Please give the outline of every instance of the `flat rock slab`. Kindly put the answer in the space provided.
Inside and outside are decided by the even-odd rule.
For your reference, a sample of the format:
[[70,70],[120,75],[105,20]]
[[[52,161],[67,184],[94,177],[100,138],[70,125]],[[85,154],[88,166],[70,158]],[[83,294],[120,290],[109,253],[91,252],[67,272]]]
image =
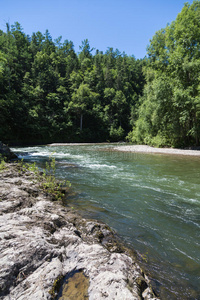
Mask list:
[[[18,164],[6,164],[7,169],[0,172],[0,299],[11,300],[17,299],[21,300],[50,299],[89,299],[93,300],[102,299],[124,300],[135,299],[157,299],[151,290],[148,278],[144,275],[139,266],[127,249],[120,244],[114,234],[106,225],[96,221],[86,220],[81,217],[75,212],[57,202],[52,201],[52,196],[42,191],[35,175],[28,171],[23,171]],[[86,280],[83,285],[83,276]]]

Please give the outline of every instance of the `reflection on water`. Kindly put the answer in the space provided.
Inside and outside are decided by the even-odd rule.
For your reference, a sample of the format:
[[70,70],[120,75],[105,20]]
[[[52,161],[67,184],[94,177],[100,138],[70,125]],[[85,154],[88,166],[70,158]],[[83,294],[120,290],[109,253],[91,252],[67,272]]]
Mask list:
[[197,299],[200,292],[200,238],[199,234],[200,224],[200,157],[185,157],[149,154],[112,152],[112,146],[97,146],[39,147],[17,148],[11,150],[19,153],[27,161],[35,161],[42,166],[45,160],[51,155],[56,158],[57,178],[70,180],[77,195],[68,199],[68,205],[72,207],[78,207],[83,214],[103,221],[116,230],[131,247],[141,253],[142,263],[153,279],[153,284],[160,292],[161,299]]

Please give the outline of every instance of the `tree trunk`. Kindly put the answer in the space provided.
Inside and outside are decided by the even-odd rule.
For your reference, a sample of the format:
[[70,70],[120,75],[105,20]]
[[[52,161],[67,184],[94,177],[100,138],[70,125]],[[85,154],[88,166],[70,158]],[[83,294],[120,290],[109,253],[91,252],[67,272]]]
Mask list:
[[82,127],[83,119],[83,114],[81,114],[80,119],[80,131],[82,131]]

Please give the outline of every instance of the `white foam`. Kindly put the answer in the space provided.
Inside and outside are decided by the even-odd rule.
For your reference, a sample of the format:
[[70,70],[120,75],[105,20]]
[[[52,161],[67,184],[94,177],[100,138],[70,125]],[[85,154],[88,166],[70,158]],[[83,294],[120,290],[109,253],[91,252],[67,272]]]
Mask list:
[[96,169],[107,168],[113,169],[118,168],[116,166],[103,164],[89,164],[88,167],[92,169]]

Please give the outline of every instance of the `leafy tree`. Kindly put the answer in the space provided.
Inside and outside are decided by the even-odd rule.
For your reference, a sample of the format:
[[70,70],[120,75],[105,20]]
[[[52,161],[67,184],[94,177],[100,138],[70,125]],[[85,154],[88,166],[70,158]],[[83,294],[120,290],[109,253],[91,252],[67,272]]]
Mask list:
[[92,109],[92,105],[95,99],[95,98],[99,95],[91,91],[88,85],[81,83],[79,87],[72,95],[72,100],[69,104],[68,109],[69,109],[75,112],[80,118],[80,131],[82,131],[83,127],[83,115],[86,113],[90,112]]
[[138,118],[133,131],[129,136],[129,140],[133,141],[162,146],[168,145],[171,146],[184,146],[192,144],[199,145],[200,131],[200,98],[199,89],[200,79],[199,75],[200,65],[200,18],[200,1],[194,1],[190,6],[187,2],[174,22],[169,25],[155,34],[148,49],[148,55],[147,64],[144,70],[147,83],[144,90],[144,96],[140,99],[141,103],[138,113]]
[[93,47],[91,50],[88,39],[84,39],[86,40],[82,41],[82,45],[78,47],[80,48],[79,49],[82,51],[79,53],[79,58],[81,62],[86,58],[91,59],[92,59],[92,53],[91,53],[94,49]]
[[0,75],[4,74],[3,73],[4,68],[6,63],[6,59],[4,55],[2,55],[4,54],[0,52]]

